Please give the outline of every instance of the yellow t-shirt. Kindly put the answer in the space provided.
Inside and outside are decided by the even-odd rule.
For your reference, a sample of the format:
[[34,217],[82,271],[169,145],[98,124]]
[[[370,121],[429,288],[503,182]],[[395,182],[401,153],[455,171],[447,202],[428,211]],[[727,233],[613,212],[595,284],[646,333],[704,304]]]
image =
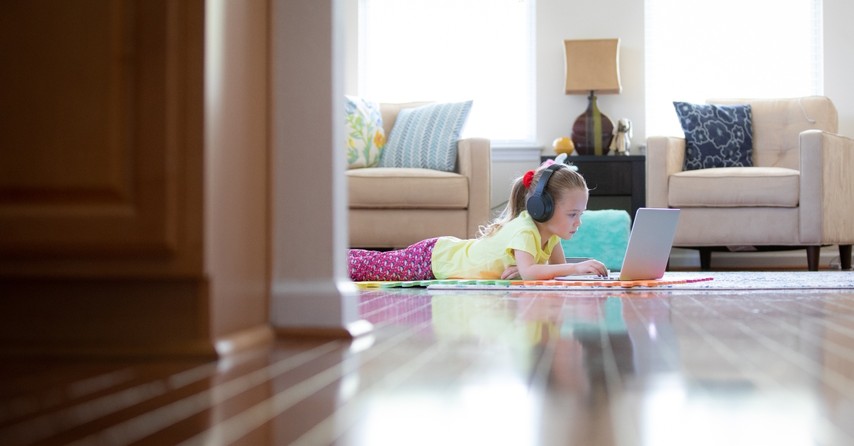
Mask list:
[[516,264],[514,251],[518,249],[530,253],[538,264],[546,264],[555,246],[561,241],[558,236],[552,236],[543,250],[541,237],[533,220],[525,210],[519,216],[505,224],[499,231],[489,237],[463,240],[455,237],[439,237],[433,249],[431,259],[434,276],[438,279],[499,279],[503,271],[508,267]]

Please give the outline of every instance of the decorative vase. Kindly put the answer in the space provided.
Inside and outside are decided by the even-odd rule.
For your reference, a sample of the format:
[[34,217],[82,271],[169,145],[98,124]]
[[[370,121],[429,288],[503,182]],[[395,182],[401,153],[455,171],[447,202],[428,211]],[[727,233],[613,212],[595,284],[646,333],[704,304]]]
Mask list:
[[613,136],[613,131],[614,127],[612,121],[599,110],[595,94],[592,91],[588,97],[589,101],[587,109],[582,114],[578,116],[572,127],[572,134],[571,138],[574,144],[576,151],[581,155],[607,155],[610,149],[610,143]]

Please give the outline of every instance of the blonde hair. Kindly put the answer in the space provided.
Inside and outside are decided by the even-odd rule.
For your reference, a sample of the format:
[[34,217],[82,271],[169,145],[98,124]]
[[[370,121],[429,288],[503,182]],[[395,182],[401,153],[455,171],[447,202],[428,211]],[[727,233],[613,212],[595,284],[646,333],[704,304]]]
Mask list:
[[[534,173],[530,186],[526,188],[523,182],[524,175],[515,179],[512,185],[509,199],[506,206],[499,216],[486,226],[480,226],[479,238],[488,237],[500,230],[504,225],[519,215],[526,207],[527,200],[533,193],[546,166],[540,166]],[[545,191],[549,193],[555,202],[559,201],[567,191],[581,189],[588,191],[586,182],[582,176],[574,170],[568,167],[556,170],[552,175],[546,186]]]

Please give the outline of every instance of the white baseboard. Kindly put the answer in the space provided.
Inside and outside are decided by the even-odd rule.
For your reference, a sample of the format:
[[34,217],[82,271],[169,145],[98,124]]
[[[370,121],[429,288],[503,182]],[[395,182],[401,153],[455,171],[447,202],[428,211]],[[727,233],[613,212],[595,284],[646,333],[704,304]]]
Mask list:
[[[761,268],[782,268],[807,269],[806,249],[795,249],[797,250],[754,252],[713,252],[711,258],[711,268],[748,268],[752,269]],[[699,250],[675,248],[671,252],[670,267],[674,269],[692,269],[700,267]],[[819,264],[819,269],[838,269],[840,265],[838,246],[828,246],[821,249]]]
[[540,156],[544,147],[531,144],[521,144],[519,145],[514,145],[492,146],[491,151],[492,161],[510,163],[518,162],[525,163],[534,163],[539,164],[540,160]]

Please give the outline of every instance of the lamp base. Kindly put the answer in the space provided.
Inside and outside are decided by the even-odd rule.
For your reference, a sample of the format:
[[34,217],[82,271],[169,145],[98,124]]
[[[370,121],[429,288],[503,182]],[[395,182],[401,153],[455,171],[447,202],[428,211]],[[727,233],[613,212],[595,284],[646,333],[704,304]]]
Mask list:
[[573,125],[572,130],[571,138],[579,155],[607,155],[610,150],[610,144],[613,137],[614,126],[612,121],[599,110],[594,92],[590,91],[588,106],[584,113],[578,116]]

